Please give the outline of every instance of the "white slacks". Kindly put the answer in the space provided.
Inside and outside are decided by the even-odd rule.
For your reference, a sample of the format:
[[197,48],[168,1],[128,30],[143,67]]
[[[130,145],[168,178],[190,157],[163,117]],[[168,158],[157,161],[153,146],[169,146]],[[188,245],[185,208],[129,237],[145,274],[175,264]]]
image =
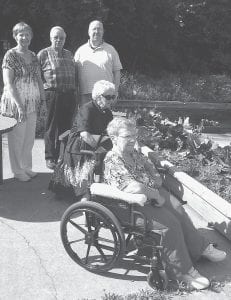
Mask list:
[[27,114],[26,121],[19,123],[14,127],[12,131],[8,133],[8,144],[10,163],[13,174],[25,174],[25,170],[32,170],[32,150],[34,143],[35,138],[35,134],[37,115],[35,112]]

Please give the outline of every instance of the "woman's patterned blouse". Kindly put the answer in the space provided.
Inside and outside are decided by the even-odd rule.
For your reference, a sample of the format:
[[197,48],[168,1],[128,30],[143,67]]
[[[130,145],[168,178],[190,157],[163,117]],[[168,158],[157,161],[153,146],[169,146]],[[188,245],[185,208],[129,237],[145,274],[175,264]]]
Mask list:
[[[104,160],[104,181],[108,184],[116,187],[121,190],[122,190],[127,186],[133,181],[137,181],[146,185],[153,188],[157,188],[160,187],[156,185],[156,179],[158,178],[159,183],[160,176],[158,172],[155,167],[149,159],[145,157],[140,153],[135,150],[133,154],[133,158],[135,162],[134,166],[129,165],[125,160],[123,160],[113,149],[109,152],[108,152]],[[152,168],[155,174],[151,174],[148,169]]]
[[[2,66],[3,70],[4,68],[12,70],[14,73],[14,83],[22,103],[26,112],[28,113],[36,111],[36,109],[40,100],[40,95],[38,79],[40,69],[37,57],[35,53],[31,52],[32,59],[30,63],[26,62],[24,58],[17,53],[14,49],[9,49],[6,53],[3,60]],[[7,87],[4,87],[3,94],[1,100],[1,111],[3,115],[5,115],[17,117],[17,108],[15,103],[8,92]]]

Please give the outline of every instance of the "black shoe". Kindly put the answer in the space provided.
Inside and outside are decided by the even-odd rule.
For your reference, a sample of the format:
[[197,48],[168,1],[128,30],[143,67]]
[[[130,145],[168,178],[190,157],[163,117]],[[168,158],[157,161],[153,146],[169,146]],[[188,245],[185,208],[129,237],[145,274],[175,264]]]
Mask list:
[[55,168],[56,164],[54,160],[52,159],[48,159],[47,158],[46,163],[47,168],[54,170],[53,169]]

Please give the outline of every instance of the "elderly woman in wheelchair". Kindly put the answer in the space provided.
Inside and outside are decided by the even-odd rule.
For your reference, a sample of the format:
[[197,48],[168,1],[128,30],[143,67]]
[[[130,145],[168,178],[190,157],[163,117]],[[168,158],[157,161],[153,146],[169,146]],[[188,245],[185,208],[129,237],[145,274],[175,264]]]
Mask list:
[[[108,124],[113,118],[111,108],[116,101],[116,95],[114,83],[104,80],[100,80],[94,84],[92,92],[92,101],[80,107],[78,112],[74,120],[71,130],[61,135],[60,138],[61,143],[59,159],[50,182],[49,188],[57,194],[62,196],[75,193],[76,196],[82,196],[86,191],[88,179],[88,174],[95,168],[96,161],[94,157],[90,157],[80,151],[84,150],[97,151],[102,160],[106,150],[111,149],[112,144],[106,133],[106,128]],[[98,169],[101,167],[98,163]]]
[[225,252],[217,249],[197,231],[181,204],[166,190],[162,188],[162,179],[155,166],[136,149],[136,129],[134,121],[121,117],[117,117],[110,122],[107,128],[108,134],[112,141],[113,147],[106,155],[104,162],[103,183],[91,183],[89,201],[75,203],[64,213],[61,223],[61,234],[64,247],[73,260],[86,269],[93,272],[99,272],[106,271],[113,267],[118,259],[129,252],[129,247],[132,243],[138,250],[137,255],[150,261],[150,271],[147,279],[151,287],[162,289],[166,287],[168,280],[166,274],[173,279],[184,283],[192,289],[203,289],[208,287],[210,283],[208,279],[200,274],[193,266],[193,262],[202,257],[214,262],[222,261],[226,256]]

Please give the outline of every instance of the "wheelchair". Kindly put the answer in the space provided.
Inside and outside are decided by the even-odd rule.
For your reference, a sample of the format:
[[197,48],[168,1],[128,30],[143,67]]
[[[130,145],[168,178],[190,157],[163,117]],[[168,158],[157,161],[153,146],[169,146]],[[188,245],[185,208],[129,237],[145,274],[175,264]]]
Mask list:
[[[64,213],[61,220],[60,229],[62,242],[66,251],[73,261],[90,272],[99,273],[106,272],[113,268],[120,259],[128,256],[150,265],[150,270],[147,276],[147,282],[152,289],[162,290],[166,289],[168,282],[168,278],[162,263],[162,236],[160,232],[147,230],[147,219],[142,213],[136,210],[136,205],[126,202],[126,200],[137,198],[137,200],[146,196],[139,194],[129,194],[108,185],[102,182],[102,175],[97,174],[93,171],[89,176],[89,183],[87,200],[77,202],[70,206]],[[97,161],[97,153],[85,150],[81,152],[86,155],[93,155]]]

